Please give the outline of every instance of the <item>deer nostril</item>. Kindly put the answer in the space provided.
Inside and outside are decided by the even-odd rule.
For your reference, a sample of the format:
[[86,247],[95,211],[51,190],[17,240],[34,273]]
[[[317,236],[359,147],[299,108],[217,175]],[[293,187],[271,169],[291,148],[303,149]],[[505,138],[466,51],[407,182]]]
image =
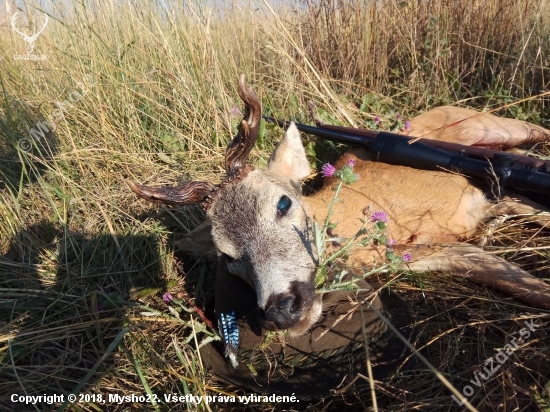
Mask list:
[[298,324],[309,312],[315,299],[315,288],[313,280],[306,282],[292,281],[287,292],[271,294],[262,308],[265,312],[265,320],[264,325],[268,324],[277,329],[288,329]]
[[295,297],[286,295],[288,296],[278,297],[278,299],[272,299],[272,303],[266,308],[265,315],[265,320],[273,323],[280,329],[287,329],[295,324],[300,320],[301,312],[301,308],[297,305],[297,301]]
[[281,300],[277,305],[278,310],[282,312],[284,314],[290,314],[295,311],[294,304],[295,300],[293,297],[289,296]]

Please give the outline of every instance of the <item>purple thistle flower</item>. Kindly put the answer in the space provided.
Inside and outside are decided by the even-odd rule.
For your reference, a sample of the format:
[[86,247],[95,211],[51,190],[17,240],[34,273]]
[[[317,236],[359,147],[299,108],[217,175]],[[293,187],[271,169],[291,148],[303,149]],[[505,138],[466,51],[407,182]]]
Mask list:
[[173,300],[173,296],[169,292],[165,292],[162,297],[164,302],[168,304],[169,303]]
[[388,223],[388,218],[385,212],[381,211],[378,211],[374,212],[371,218],[372,223],[373,222],[377,222],[380,221],[384,223]]
[[351,167],[354,167],[356,163],[356,160],[353,158],[349,158],[347,162],[347,165]]
[[336,168],[332,165],[329,163],[325,163],[321,168],[322,176],[325,177],[331,177],[335,174],[336,170]]
[[405,123],[405,131],[409,131],[411,128],[411,123],[408,119]]
[[375,116],[373,120],[376,124],[380,123],[380,119],[381,121],[380,117],[376,116]]
[[392,247],[396,245],[396,240],[394,239],[389,239],[387,243],[388,248],[389,247]]
[[412,256],[408,253],[404,253],[402,257],[404,262],[410,262],[412,260]]
[[396,116],[397,120],[401,120],[402,119],[402,115],[398,113]]

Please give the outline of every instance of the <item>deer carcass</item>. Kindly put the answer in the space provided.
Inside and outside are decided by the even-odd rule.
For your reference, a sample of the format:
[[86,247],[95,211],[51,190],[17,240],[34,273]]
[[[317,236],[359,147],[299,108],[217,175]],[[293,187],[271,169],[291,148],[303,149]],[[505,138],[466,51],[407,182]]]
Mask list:
[[[134,192],[149,201],[179,205],[200,202],[207,212],[208,220],[178,244],[199,253],[206,253],[214,249],[230,273],[253,287],[264,329],[288,329],[292,336],[299,336],[307,332],[320,318],[323,297],[315,293],[314,278],[317,262],[312,236],[312,220],[323,221],[327,212],[327,205],[333,194],[333,182],[328,178],[322,190],[310,197],[302,197],[300,181],[310,175],[311,171],[298,130],[291,124],[270,159],[266,169],[258,170],[246,163],[257,137],[261,116],[261,102],[240,76],[239,93],[247,108],[238,133],[227,149],[225,164],[227,176],[221,184],[193,182],[177,187],[152,188],[128,182]],[[353,149],[339,161],[343,164],[353,157],[360,180],[348,187],[343,187],[332,219],[339,222],[336,230],[339,237],[348,237],[355,233],[366,208],[384,211],[389,218],[388,230],[402,252],[409,251],[413,258],[409,265],[412,270],[445,271],[464,276],[473,281],[499,289],[533,306],[550,309],[550,286],[514,265],[462,241],[472,236],[484,220],[499,214],[539,214],[534,218],[544,225],[550,221],[549,215],[530,204],[509,199],[491,203],[471,180],[463,176],[442,172],[415,170],[404,167],[371,162],[363,149]],[[550,135],[549,131],[519,121],[507,120],[463,109],[443,108],[435,110],[439,117],[430,120],[430,111],[411,121],[411,134],[420,129],[438,139],[438,130],[445,130],[445,141],[457,136],[456,143],[463,143],[464,129],[477,132],[476,138],[469,141],[479,145],[485,140],[489,146],[510,144],[500,139],[510,127],[524,131],[524,140],[542,139]],[[351,260],[358,266],[369,266],[380,252],[374,246],[355,249]],[[455,114],[472,117],[467,121],[448,120]],[[448,129],[436,126],[437,119],[445,125],[450,121],[456,123]],[[431,125],[430,131],[422,125]]]

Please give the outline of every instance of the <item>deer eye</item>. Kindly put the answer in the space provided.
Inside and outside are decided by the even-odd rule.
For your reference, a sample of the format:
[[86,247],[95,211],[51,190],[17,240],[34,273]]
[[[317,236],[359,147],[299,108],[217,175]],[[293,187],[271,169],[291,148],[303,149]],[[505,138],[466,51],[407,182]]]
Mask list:
[[279,216],[283,216],[286,215],[292,204],[292,202],[290,198],[285,195],[283,195],[279,200],[279,201],[277,205],[277,212]]

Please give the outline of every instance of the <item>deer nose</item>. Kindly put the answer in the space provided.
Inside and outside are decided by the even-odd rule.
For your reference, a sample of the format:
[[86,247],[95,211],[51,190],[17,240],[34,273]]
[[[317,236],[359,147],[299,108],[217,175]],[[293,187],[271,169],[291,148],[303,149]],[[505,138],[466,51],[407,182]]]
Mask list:
[[295,297],[286,295],[287,296],[282,296],[278,295],[268,300],[268,306],[265,311],[265,319],[270,322],[272,322],[280,329],[286,329],[292,326],[298,322],[301,316],[301,306]]

